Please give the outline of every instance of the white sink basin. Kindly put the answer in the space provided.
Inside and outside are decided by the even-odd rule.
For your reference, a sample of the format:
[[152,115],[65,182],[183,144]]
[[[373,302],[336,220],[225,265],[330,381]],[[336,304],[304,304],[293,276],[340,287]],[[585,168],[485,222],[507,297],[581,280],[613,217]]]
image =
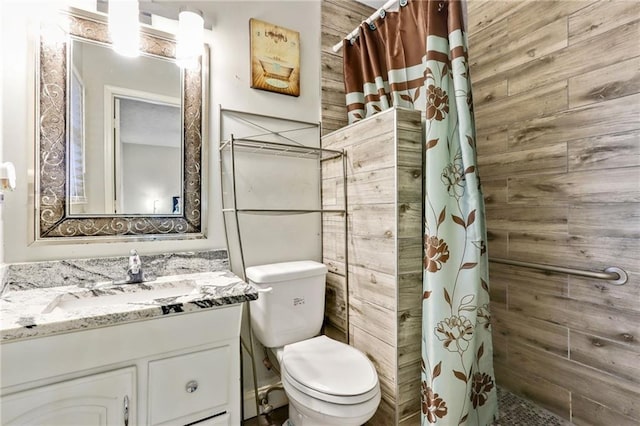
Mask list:
[[42,313],[49,313],[58,309],[66,311],[71,311],[115,305],[138,304],[154,304],[171,303],[178,297],[199,293],[198,286],[192,281],[186,280],[177,282],[168,282],[119,285],[106,287],[102,286],[92,289],[59,295],[46,306]]

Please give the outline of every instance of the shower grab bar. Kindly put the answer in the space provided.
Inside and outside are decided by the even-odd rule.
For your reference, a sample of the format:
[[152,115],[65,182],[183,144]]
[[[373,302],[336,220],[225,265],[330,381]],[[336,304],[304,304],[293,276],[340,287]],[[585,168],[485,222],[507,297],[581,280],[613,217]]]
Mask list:
[[614,266],[605,268],[603,272],[577,269],[550,265],[537,263],[533,263],[501,258],[489,258],[489,262],[509,265],[554,272],[564,273],[573,275],[610,281],[611,284],[616,285],[624,285],[628,280],[628,274],[623,269]]

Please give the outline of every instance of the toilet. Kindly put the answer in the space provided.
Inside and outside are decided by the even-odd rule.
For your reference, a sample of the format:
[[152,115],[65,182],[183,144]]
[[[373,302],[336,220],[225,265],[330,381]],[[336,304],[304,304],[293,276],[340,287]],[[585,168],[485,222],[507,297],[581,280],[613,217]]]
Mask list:
[[251,323],[255,336],[264,346],[273,350],[280,365],[282,383],[289,402],[289,426],[360,426],[373,416],[380,402],[381,394],[377,373],[371,361],[361,352],[353,347],[319,334],[324,316],[325,287],[327,268],[324,264],[312,261],[296,261],[249,267],[246,271],[247,279],[261,290],[258,300],[251,302]]

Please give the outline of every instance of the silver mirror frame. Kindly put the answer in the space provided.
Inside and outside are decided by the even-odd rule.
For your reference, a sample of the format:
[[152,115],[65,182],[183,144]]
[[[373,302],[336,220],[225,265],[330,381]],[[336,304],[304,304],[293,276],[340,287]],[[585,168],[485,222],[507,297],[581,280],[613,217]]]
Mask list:
[[[67,74],[68,52],[71,36],[109,45],[108,27],[101,16],[74,10],[65,16],[68,23],[68,35],[65,42],[50,42],[41,35],[38,42],[36,65],[36,133],[34,198],[35,218],[35,242],[77,242],[84,240],[99,242],[115,241],[202,238],[206,236],[203,220],[206,204],[203,199],[207,155],[206,148],[208,107],[208,51],[207,46],[197,69],[184,71],[182,96],[183,172],[183,206],[181,215],[95,215],[69,216],[67,210],[67,146],[68,142],[67,121]],[[149,28],[142,28],[141,33],[141,53],[171,59],[175,58],[175,43],[172,36]]]

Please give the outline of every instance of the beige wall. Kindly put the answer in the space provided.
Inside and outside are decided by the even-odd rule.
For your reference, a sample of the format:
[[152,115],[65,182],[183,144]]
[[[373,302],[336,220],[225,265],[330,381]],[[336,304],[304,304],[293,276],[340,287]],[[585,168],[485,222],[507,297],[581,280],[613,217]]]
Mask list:
[[533,400],[577,424],[628,425],[640,423],[640,94],[640,3],[636,1],[491,1],[471,1],[469,5],[469,47],[478,134],[479,170],[484,183],[491,256],[594,270],[614,265],[629,271],[629,283],[619,287],[597,280],[491,264],[490,275],[493,303],[495,364],[498,383]]
[[[6,262],[15,262],[86,257],[121,255],[134,247],[141,253],[154,253],[196,250],[226,247],[220,202],[220,189],[218,163],[218,106],[318,123],[320,115],[320,1],[246,1],[239,8],[236,0],[205,2],[198,6],[214,19],[213,31],[206,31],[206,42],[210,44],[210,130],[208,144],[207,208],[208,238],[200,240],[51,245],[30,246],[28,236],[31,225],[28,213],[31,190],[28,185],[33,142],[33,71],[34,21],[47,10],[70,3],[95,7],[95,1],[86,0],[2,0],[3,13],[0,19],[0,34],[5,41],[0,55],[3,69],[2,85],[3,117],[2,137],[8,142],[2,146],[4,161],[13,161],[17,166],[18,186],[15,192],[9,194],[3,207],[5,255]],[[274,23],[301,32],[301,95],[297,98],[250,88],[249,45],[249,21],[251,17]]]
[[[2,271],[2,266],[4,263],[4,241],[3,232],[4,228],[3,215],[3,203],[0,203],[0,271]],[[4,162],[3,155],[3,146],[4,142],[3,132],[0,132],[0,163]],[[0,129],[4,128],[3,127],[3,112],[4,102],[0,102]],[[0,33],[0,51],[3,51],[4,45],[5,44],[4,37],[2,33]],[[4,72],[4,67],[0,67],[0,81],[2,80]],[[3,4],[4,3],[0,2],[0,19],[3,14]],[[3,87],[0,84],[0,99],[3,99],[2,96]]]

